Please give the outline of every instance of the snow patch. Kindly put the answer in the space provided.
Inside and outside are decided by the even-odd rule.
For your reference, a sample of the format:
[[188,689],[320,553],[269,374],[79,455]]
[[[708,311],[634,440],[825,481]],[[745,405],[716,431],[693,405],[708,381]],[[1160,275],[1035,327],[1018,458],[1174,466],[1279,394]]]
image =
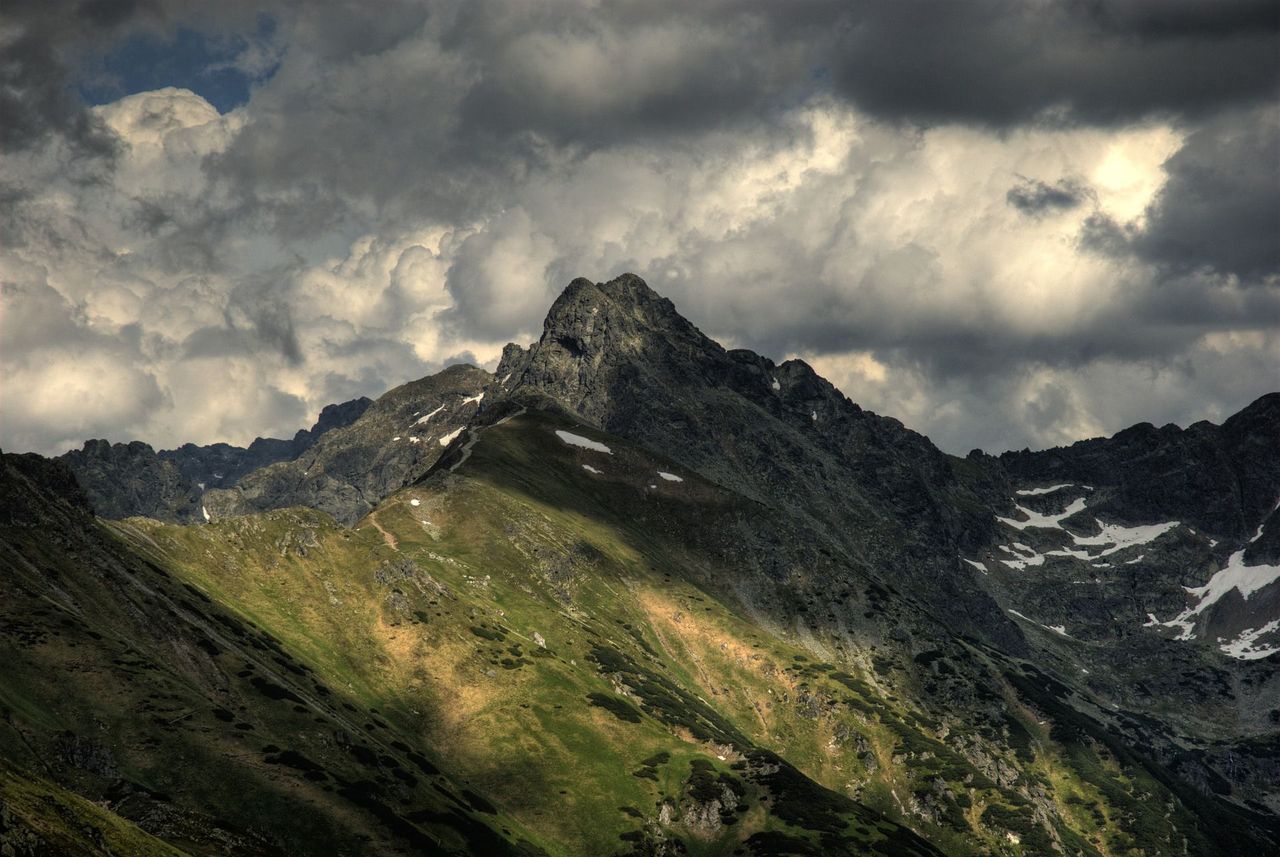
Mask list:
[[1257,640],[1262,636],[1280,631],[1280,618],[1269,622],[1257,629],[1250,628],[1245,631],[1235,640],[1219,647],[1222,652],[1232,657],[1243,660],[1253,660],[1263,658],[1280,651],[1280,645],[1258,645]]
[[986,567],[980,562],[962,557],[961,556],[962,561],[966,562],[984,574],[988,574]]
[[1034,556],[1020,558],[1011,560],[998,560],[1003,564],[1016,570],[1022,570],[1031,566],[1039,566],[1043,564],[1045,559],[1044,555],[1032,555]]
[[780,383],[776,377],[772,377],[771,386],[774,391],[780,391],[781,387]]
[[464,429],[463,427],[459,427],[459,428],[441,437],[438,441],[440,446],[445,447],[451,443],[461,434]]
[[684,482],[683,478],[677,475],[663,471],[658,471],[659,477],[666,481],[673,482]]
[[394,442],[402,440],[401,436],[396,436],[391,440]]
[[585,470],[593,474],[599,475],[604,472],[588,464],[583,464],[582,467]]
[[1033,496],[1049,494],[1069,487],[1073,487],[1073,483],[1065,483],[1047,487],[1028,489],[1021,489],[1016,491],[1016,494],[1023,496]]
[[[1197,599],[1195,605],[1186,609],[1176,617],[1161,623],[1162,626],[1181,629],[1176,639],[1183,640],[1195,639],[1194,626],[1198,616],[1232,590],[1238,590],[1246,601],[1250,595],[1280,579],[1280,565],[1265,565],[1247,566],[1244,561],[1244,548],[1230,555],[1226,565],[1214,574],[1205,585],[1198,587],[1183,587],[1187,593]],[[1262,535],[1262,526],[1251,541],[1255,541]],[[1244,655],[1232,655],[1240,658]]]
[[1093,546],[1114,545],[1102,551],[1098,556],[1106,556],[1129,547],[1150,542],[1179,526],[1180,522],[1175,521],[1131,527],[1114,524],[1105,524],[1099,520],[1095,519],[1100,529],[1099,534],[1092,536],[1072,536],[1076,544]]
[[1044,625],[1017,611],[1009,608],[1007,612],[1016,617],[1063,636],[1069,636],[1066,631],[1065,626],[1060,625],[1054,626]]
[[612,454],[611,449],[607,445],[573,433],[561,430],[556,430],[555,433],[564,443],[607,454]]
[[1254,592],[1280,579],[1280,566],[1266,565],[1248,566],[1244,564],[1244,549],[1231,554],[1227,566],[1218,572],[1202,587],[1186,588],[1187,592],[1202,599],[1198,610],[1202,610],[1218,600],[1232,589],[1237,589],[1246,600]]
[[410,506],[416,507],[420,506],[420,500],[415,498],[410,500]]
[[1023,521],[996,516],[997,520],[1019,530],[1025,530],[1029,528],[1054,529],[1062,529],[1061,521],[1083,510],[1087,505],[1085,498],[1076,498],[1062,512],[1055,515],[1045,515],[1026,508],[1020,505],[1015,505],[1016,510],[1027,516],[1027,520]]
[[[1088,507],[1085,498],[1075,498],[1061,512],[1054,514],[1043,514],[1016,503],[1015,508],[1028,519],[1022,520],[997,516],[997,521],[1024,532],[1031,529],[1056,529],[1068,535],[1076,547],[1060,546],[1041,553],[1021,542],[1012,542],[1012,546],[1022,553],[1015,554],[1009,547],[1001,545],[1000,549],[1014,556],[1013,560],[1000,560],[1009,567],[1016,569],[1042,565],[1046,557],[1065,557],[1088,562],[1095,568],[1108,568],[1110,564],[1096,561],[1123,550],[1154,541],[1180,525],[1178,521],[1131,527],[1103,522],[1095,518],[1099,533],[1092,535],[1078,535],[1066,529],[1061,522]],[[1072,486],[1067,483],[1044,488],[1019,490],[1019,494],[1046,494]],[[1126,562],[1132,564],[1142,561],[1144,555]]]
[[483,391],[472,397],[467,397],[462,399],[461,405],[466,405],[472,403],[479,404],[485,396]]
[[428,422],[433,417],[441,411],[445,409],[445,405],[442,404],[434,410],[416,420],[415,424],[423,424]]
[[203,517],[203,519],[207,522],[211,521],[211,517],[206,507],[202,505],[201,510]]
[[1086,550],[1076,550],[1069,548],[1062,548],[1053,550],[1046,552],[1045,556],[1061,556],[1070,557],[1083,560],[1089,560],[1095,558]]

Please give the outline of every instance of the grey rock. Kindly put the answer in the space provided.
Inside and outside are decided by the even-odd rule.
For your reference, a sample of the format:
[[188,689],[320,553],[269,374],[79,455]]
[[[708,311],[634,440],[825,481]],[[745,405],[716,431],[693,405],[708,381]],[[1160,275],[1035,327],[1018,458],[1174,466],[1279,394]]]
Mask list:
[[292,440],[257,438],[246,449],[221,442],[204,446],[186,444],[174,450],[155,451],[151,446],[140,441],[113,444],[105,440],[88,440],[81,450],[73,450],[59,457],[70,466],[98,516],[116,519],[139,515],[182,524],[202,520],[201,499],[205,490],[233,485],[244,475],[275,462],[294,459],[313,446],[327,432],[350,424],[362,415],[372,401],[362,398],[324,408],[312,429],[298,431]]
[[328,431],[297,459],[280,462],[245,475],[231,489],[207,491],[202,502],[216,518],[294,506],[304,506],[325,511],[344,524],[354,524],[383,498],[425,474],[450,446],[439,442],[457,435],[477,414],[478,401],[466,402],[481,394],[494,379],[488,373],[469,365],[455,365],[437,374],[396,388],[380,397],[350,425]]

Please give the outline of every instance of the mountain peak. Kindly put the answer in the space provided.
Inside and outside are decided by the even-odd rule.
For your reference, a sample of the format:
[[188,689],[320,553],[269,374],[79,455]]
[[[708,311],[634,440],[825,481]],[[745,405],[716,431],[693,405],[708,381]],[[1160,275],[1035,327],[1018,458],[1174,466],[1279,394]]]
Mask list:
[[655,334],[665,337],[687,338],[698,347],[717,346],[679,314],[671,301],[659,295],[638,275],[627,273],[607,282],[597,283],[581,277],[572,281],[553,304],[544,322],[543,344],[558,342],[576,356],[591,348],[622,344],[620,340]]
[[[607,282],[596,282],[584,277],[578,277],[571,281],[562,293],[561,299],[573,299],[582,293],[595,293],[617,302],[641,304],[663,300],[642,278],[628,271]],[[550,314],[556,313],[554,304]]]
[[629,300],[637,303],[660,302],[671,303],[658,295],[640,276],[627,272],[606,283],[600,284],[599,288],[613,299],[624,302]]
[[[671,301],[657,294],[638,275],[626,274],[600,284],[581,277],[572,281],[555,301],[545,319],[542,337],[527,350],[513,345],[506,348],[497,371],[498,379],[515,378],[506,390],[540,390],[589,421],[602,425],[606,414],[618,403],[612,400],[626,388],[644,387],[650,394],[669,396],[690,385],[701,386],[710,378],[724,375],[727,361],[724,349],[680,315]],[[640,399],[624,395],[629,407],[642,407]],[[648,379],[643,383],[635,383],[641,375]]]
[[955,570],[960,541],[980,541],[995,525],[982,500],[958,482],[946,457],[927,440],[894,421],[863,411],[801,361],[774,362],[745,349],[726,350],[678,313],[671,301],[658,295],[638,276],[627,274],[603,284],[575,279],[558,298],[547,317],[541,339],[527,350],[509,346],[497,371],[498,384],[509,398],[528,407],[560,409],[587,424],[668,455],[682,466],[742,496],[840,535],[840,546],[857,563],[910,576],[954,627],[999,640],[1013,651],[1022,645],[1010,623],[978,588],[961,584],[970,569]]

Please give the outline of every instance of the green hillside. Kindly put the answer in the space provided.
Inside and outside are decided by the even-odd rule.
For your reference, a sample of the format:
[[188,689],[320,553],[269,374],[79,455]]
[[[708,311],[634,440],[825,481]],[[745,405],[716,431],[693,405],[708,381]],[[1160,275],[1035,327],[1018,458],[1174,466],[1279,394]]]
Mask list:
[[[145,836],[130,821],[186,853],[909,854],[1233,854],[1222,805],[1170,786],[1158,766],[1111,742],[1081,700],[1052,678],[971,641],[910,644],[881,635],[880,614],[899,614],[903,629],[929,622],[906,595],[872,576],[829,597],[867,614],[866,632],[822,633],[792,580],[847,561],[816,532],[716,487],[654,454],[548,414],[527,411],[465,435],[422,482],[392,495],[350,530],[318,511],[287,509],[188,527],[136,518],[102,525],[59,502],[47,508],[75,538],[46,540],[35,527],[7,526],[5,597],[4,749],[17,766],[91,798],[93,806],[67,796],[57,815],[28,813],[32,827],[61,818],[67,832],[94,825],[114,836]],[[765,566],[744,555],[743,543],[790,545]],[[6,774],[6,795],[54,787]],[[556,430],[591,438],[609,453],[565,443]]]

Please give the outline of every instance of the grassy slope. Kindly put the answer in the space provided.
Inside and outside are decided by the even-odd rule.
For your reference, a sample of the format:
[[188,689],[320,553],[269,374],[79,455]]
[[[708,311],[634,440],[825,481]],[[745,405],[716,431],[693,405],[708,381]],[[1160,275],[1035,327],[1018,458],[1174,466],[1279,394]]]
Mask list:
[[[49,809],[27,826],[54,844],[92,829],[129,832],[129,821],[190,854],[323,853],[327,854],[472,853],[512,853],[520,831],[500,835],[494,828],[517,825],[474,806],[463,790],[411,751],[359,698],[327,686],[270,633],[234,615],[129,550],[89,517],[59,504],[50,504],[40,527],[0,527],[0,749],[7,769],[2,810],[26,819],[32,806]],[[47,798],[45,780],[110,808],[91,811],[60,793]],[[162,558],[163,551],[149,544],[148,553]],[[135,540],[143,531],[123,525]]]
[[[48,781],[16,768],[5,761],[0,761],[0,805],[4,810],[4,819],[0,827],[13,853],[21,855],[23,846],[31,847],[34,853],[74,854],[86,857],[109,857],[120,853],[137,857],[185,857],[187,853],[141,830],[135,825],[83,798]],[[34,852],[37,847],[51,849],[46,852]]]
[[[199,588],[276,636],[325,683],[366,706],[514,819],[551,852],[607,854],[656,839],[657,818],[695,854],[733,854],[746,841],[763,854],[782,847],[894,849],[895,828],[872,813],[768,773],[774,751],[821,784],[914,827],[949,853],[1042,853],[1055,838],[1071,853],[1178,853],[1182,846],[1168,819],[1195,828],[1175,804],[1143,811],[1163,791],[1095,742],[1059,732],[1006,685],[1010,716],[999,732],[964,734],[921,708],[931,682],[947,682],[947,658],[902,667],[857,651],[836,664],[819,661],[820,642],[752,620],[732,593],[761,584],[710,548],[706,528],[730,528],[758,514],[691,477],[677,484],[656,477],[660,461],[614,442],[613,456],[570,448],[556,440],[548,418],[529,415],[488,430],[459,470],[393,496],[352,532],[319,514],[291,510],[186,529],[135,520],[118,526],[121,534]],[[739,806],[718,814],[710,802],[733,803],[724,788],[742,790]]]

